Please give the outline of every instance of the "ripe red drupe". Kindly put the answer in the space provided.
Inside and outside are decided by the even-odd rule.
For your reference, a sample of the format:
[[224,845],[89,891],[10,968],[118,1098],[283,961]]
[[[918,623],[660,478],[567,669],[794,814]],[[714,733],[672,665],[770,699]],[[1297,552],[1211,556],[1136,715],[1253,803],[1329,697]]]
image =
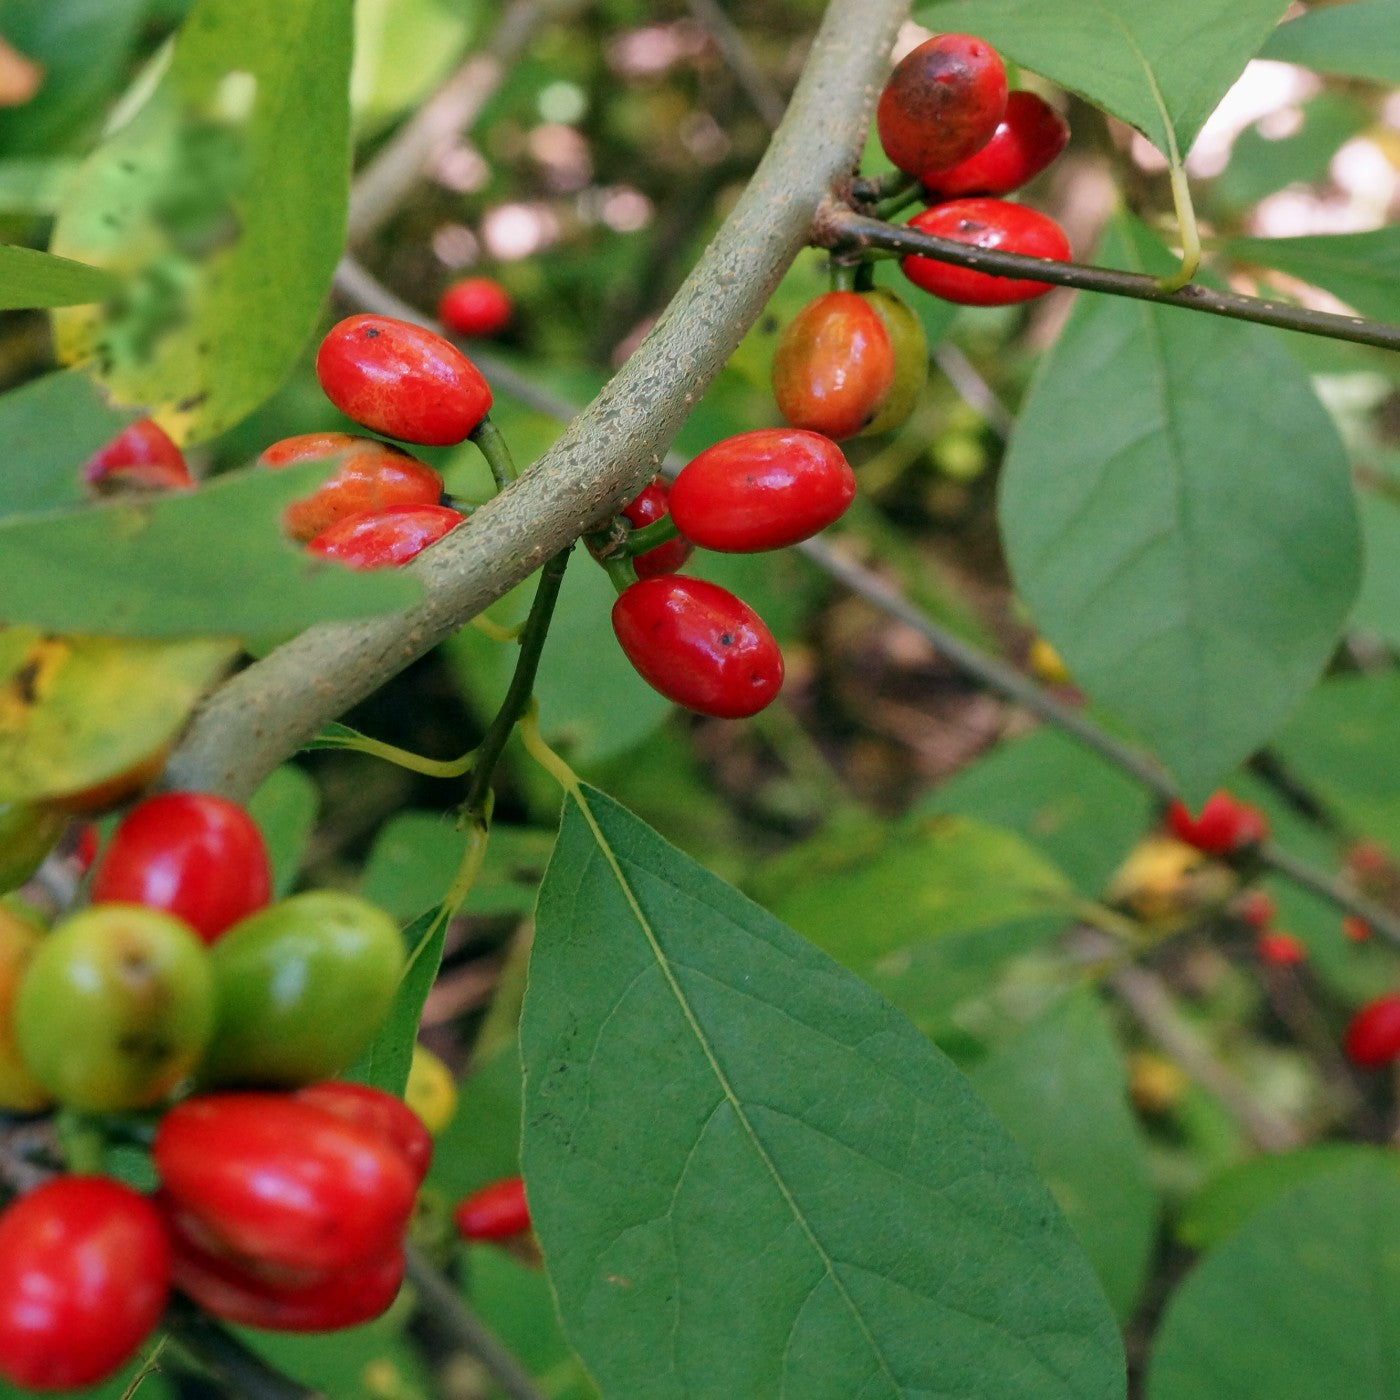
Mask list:
[[88,461],[83,470],[84,480],[98,492],[126,488],[155,490],[191,488],[195,485],[182,452],[172,439],[152,419],[142,419],[129,426]]
[[381,511],[390,506],[438,505],[443,489],[442,477],[432,468],[397,447],[372,439],[331,432],[300,435],[274,443],[261,454],[259,464],[275,469],[342,455],[344,460],[334,474],[307,497],[288,506],[282,519],[285,530],[294,539],[305,543],[345,517]]
[[307,551],[356,569],[371,569],[403,565],[462,523],[466,517],[454,509],[439,505],[399,505],[366,514],[344,517],[308,541]]
[[612,613],[613,627],[622,649],[644,680],[669,699],[697,713],[724,718],[749,716],[764,708],[776,696],[783,679],[783,658],[775,640],[756,613],[732,593],[708,581],[680,575],[638,580],[617,597]]
[[154,1329],[164,1309],[171,1280],[171,1249],[159,1212],[142,1194],[105,1176],[57,1177],[15,1201],[0,1214],[0,1379],[33,1391],[63,1390],[97,1383],[119,1368]]
[[879,138],[884,151],[898,169],[916,177],[927,171],[950,166],[968,157],[990,140],[1007,104],[1006,74],[998,53],[982,40],[968,35],[946,33],[931,38],[913,50],[896,66],[880,95],[876,116]]
[[671,490],[671,508],[678,530],[701,547],[723,552],[750,552],[782,548],[812,536],[839,518],[853,501],[857,482],[840,448],[826,436],[798,429],[760,429],[733,436],[704,450],[681,471]]
[[324,338],[317,354],[316,371],[322,388],[333,404],[354,421],[387,436],[414,443],[448,446],[464,440],[473,432],[492,406],[492,394],[486,381],[469,359],[445,339],[417,324],[364,313],[339,322]]
[[454,1210],[453,1219],[459,1235],[466,1240],[498,1240],[513,1237],[529,1229],[531,1224],[523,1179],[518,1175],[493,1182],[464,1198]]
[[1004,114],[990,140],[982,148],[953,166],[922,172],[921,181],[932,200],[946,200],[975,195],[1003,196],[1017,189],[1045,169],[1062,152],[1070,137],[1069,126],[1056,110],[1035,93],[1017,90],[1009,95]]
[[343,1267],[363,1265],[385,1258],[400,1245],[416,1193],[417,1175],[397,1149],[378,1133],[313,1104],[277,1092],[198,1095],[179,1104],[162,1118],[153,1146],[153,1161],[162,1182],[162,1200],[174,1230],[234,1260],[295,1284],[307,1284]]
[[1269,836],[1268,820],[1258,808],[1234,798],[1229,792],[1219,791],[1209,797],[1198,815],[1193,817],[1184,804],[1179,801],[1173,803],[1168,810],[1166,823],[1174,836],[1206,854],[1216,856],[1228,855],[1260,843]]
[[212,794],[177,792],[158,794],[140,803],[121,821],[103,852],[93,880],[93,903],[134,903],[172,913],[190,925],[209,944],[235,923],[268,903],[271,896],[270,862],[263,837],[245,808]]
[[504,330],[512,318],[513,306],[510,296],[501,285],[492,278],[479,276],[465,278],[453,283],[444,291],[437,308],[439,320],[451,331],[463,337],[491,337]]
[[1363,1068],[1380,1068],[1400,1057],[1400,996],[1390,994],[1376,999],[1361,1008],[1352,1019],[1344,1033],[1343,1048],[1351,1062]]
[[[909,227],[935,236],[981,248],[1067,261],[1072,253],[1067,238],[1057,223],[1046,215],[1025,206],[988,198],[954,200],[931,208],[909,221]],[[901,260],[901,270],[917,287],[958,304],[986,306],[1010,304],[1033,299],[1051,290],[1051,284],[1030,280],[1018,280],[960,267],[913,254]]]
[[[634,557],[632,562],[640,579],[678,572],[693,553],[694,544],[684,537],[678,537]],[[620,513],[636,528],[640,529],[661,519],[669,512],[670,490],[663,478],[657,477],[642,490]]]

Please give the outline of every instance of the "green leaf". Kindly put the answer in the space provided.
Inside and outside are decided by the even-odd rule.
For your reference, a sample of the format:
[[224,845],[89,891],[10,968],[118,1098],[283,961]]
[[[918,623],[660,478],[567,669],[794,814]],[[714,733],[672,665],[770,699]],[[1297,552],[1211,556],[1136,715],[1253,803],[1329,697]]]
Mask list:
[[1227,240],[1221,247],[1232,259],[1273,269],[1328,291],[1364,316],[1391,321],[1400,320],[1400,228],[1388,227],[1359,233],[1273,238],[1240,238]]
[[466,1273],[471,1304],[485,1324],[539,1381],[542,1391],[553,1400],[594,1400],[598,1393],[577,1357],[561,1333],[547,1277],[537,1268],[516,1261],[500,1247],[479,1244],[468,1249]]
[[274,897],[281,898],[290,893],[308,842],[314,829],[319,805],[319,791],[313,779],[303,770],[291,764],[283,764],[273,771],[248,800],[248,809],[264,836],[273,870]]
[[1325,91],[1297,108],[1302,123],[1285,137],[1265,137],[1257,124],[1244,130],[1231,146],[1229,164],[1210,187],[1209,200],[1225,202],[1233,210],[1241,210],[1294,183],[1320,183],[1326,179],[1328,167],[1340,146],[1370,125],[1373,118],[1367,106],[1354,96]]
[[1274,747],[1290,771],[1351,827],[1400,850],[1400,749],[1395,742],[1396,715],[1400,713],[1400,674],[1388,671],[1364,675],[1340,676],[1328,680],[1308,697],[1293,720],[1277,737]]
[[77,171],[78,162],[65,159],[34,159],[18,157],[0,160],[0,212],[7,215],[50,216],[56,214],[63,198]]
[[[364,867],[360,894],[399,918],[412,918],[442,900],[466,853],[467,835],[441,812],[407,811],[395,815],[380,829]],[[472,915],[525,914],[532,910],[536,891],[553,845],[553,832],[493,822],[482,871],[473,885],[466,908]]]
[[85,461],[120,432],[138,415],[130,411],[117,412],[108,407],[92,380],[78,370],[48,374],[0,397],[0,438],[6,445],[5,467],[0,473],[0,516],[79,503],[83,498],[81,471]]
[[917,7],[918,20],[936,30],[976,34],[1021,65],[1055,81],[1139,129],[1165,152],[1174,140],[1183,157],[1201,127],[1288,7],[1279,0],[1181,0],[1166,6],[1155,0],[1061,0],[1050,6],[1039,0],[945,0]]
[[61,307],[97,302],[113,295],[121,284],[111,273],[85,264],[24,247],[0,245],[0,310]]
[[756,893],[775,913],[839,961],[857,970],[871,966],[885,955],[914,944],[1045,914],[1070,915],[1075,892],[1062,873],[1015,834],[965,818],[935,816],[897,824],[874,823],[858,832],[842,830],[813,839],[767,865]]
[[26,802],[76,794],[160,759],[205,690],[219,678],[237,654],[237,645],[216,637],[161,642],[84,636],[52,637],[27,627],[0,628],[0,802]]
[[414,1046],[425,1003],[440,967],[448,921],[437,908],[423,914],[403,931],[409,960],[388,1017],[373,1041],[344,1077],[402,1097],[408,1081]]
[[1260,57],[1297,64],[1327,72],[1366,78],[1388,84],[1400,84],[1400,56],[1394,40],[1400,29],[1400,2],[1396,0],[1358,0],[1354,3],[1340,4],[1312,10],[1278,28],[1260,52]]
[[1300,1184],[1358,1163],[1373,1163],[1400,1175],[1400,1160],[1393,1151],[1355,1143],[1324,1143],[1285,1153],[1261,1155],[1235,1165],[1214,1177],[1188,1204],[1176,1222],[1175,1235],[1180,1242],[1195,1250],[1212,1250],[1235,1236],[1257,1212]]
[[1357,497],[1365,543],[1365,561],[1361,587],[1352,616],[1352,624],[1359,629],[1372,633],[1393,647],[1400,646],[1400,501],[1387,492],[1362,490]]
[[479,7],[475,0],[455,0],[449,5],[440,0],[359,0],[355,7],[355,58],[350,91],[358,123],[374,128],[382,125],[432,92],[453,67],[476,21]]
[[[1046,356],[1025,403],[1006,462],[1001,497],[1003,533],[1013,576],[1034,617],[1086,692],[1137,730],[1172,768],[1188,800],[1202,801],[1221,777],[1271,735],[1314,682],[1329,657],[1355,595],[1359,573],[1359,533],[1345,449],[1308,381],[1273,337],[1255,327],[1155,305],[1081,295],[1054,349]],[[1141,226],[1120,220],[1109,241],[1108,259],[1152,270],[1168,268],[1166,253]]]
[[1048,726],[1022,737],[1001,743],[939,786],[918,804],[918,813],[965,816],[1015,831],[1073,880],[1080,893],[1097,897],[1152,818],[1153,800],[1138,783],[1074,738]]
[[513,1039],[483,1062],[474,1058],[461,1084],[457,1111],[438,1139],[428,1181],[452,1202],[502,1177],[520,1174],[520,1156],[522,1072],[517,1044]]
[[560,839],[543,887],[521,1038],[525,1075],[524,1163],[534,1219],[567,1332],[606,1395],[633,1400],[790,1394],[808,1400],[971,1394],[1007,1400],[1121,1396],[1124,1369],[1115,1322],[1070,1229],[1005,1133],[947,1061],[886,1004],[828,959],[592,788],[567,799]]
[[1234,1237],[1208,1256],[1187,1278],[1169,1303],[1150,1362],[1147,1391],[1150,1400],[1223,1400],[1227,1397],[1273,1397],[1280,1400],[1393,1400],[1400,1363],[1400,1184],[1393,1167],[1365,1161],[1300,1186],[1256,1213]]
[[0,150],[37,154],[61,151],[89,133],[124,79],[138,41],[148,0],[0,0],[0,31],[12,45],[44,66],[44,82],[30,102],[0,111]]
[[303,628],[319,621],[365,617],[412,605],[421,595],[421,584],[395,570],[360,572],[313,558],[280,533],[281,509],[329,475],[332,464],[322,462],[271,472],[258,468],[227,474],[195,490],[63,511],[11,517],[0,522],[0,591],[8,620],[53,630],[143,636],[246,635]]
[[352,0],[198,0],[181,30],[168,67],[140,109],[86,160],[58,217],[53,250],[120,273],[127,285],[107,306],[55,314],[56,339],[62,359],[89,361],[119,402],[152,407],[165,428],[181,442],[212,438],[268,398],[291,369],[316,320],[343,242],[349,168],[348,97],[352,19]]
[[1143,1141],[1127,1099],[1127,1085],[1121,1056],[1110,1025],[1094,994],[1086,990],[1064,997],[971,1073],[972,1085],[1021,1146],[1074,1229],[1120,1319],[1132,1316],[1146,1281],[1155,1243],[1158,1202]]

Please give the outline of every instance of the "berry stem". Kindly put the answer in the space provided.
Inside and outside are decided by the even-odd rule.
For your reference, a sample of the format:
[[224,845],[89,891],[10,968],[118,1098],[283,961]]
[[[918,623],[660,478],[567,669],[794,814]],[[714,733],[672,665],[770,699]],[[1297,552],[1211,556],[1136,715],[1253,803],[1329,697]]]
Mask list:
[[856,180],[852,187],[852,198],[863,204],[873,204],[916,188],[918,181],[900,170],[891,170],[877,176]]
[[856,264],[832,259],[829,270],[830,286],[832,291],[840,291],[851,292],[855,290],[856,282]]
[[552,557],[544,566],[520,641],[521,650],[506,696],[476,752],[476,761],[460,811],[467,821],[489,821],[490,784],[496,764],[512,731],[529,704],[542,652],[573,546],[569,545]]
[[637,581],[637,574],[630,557],[612,556],[601,562],[619,595]]
[[341,749],[359,752],[393,763],[397,766],[429,777],[450,779],[462,776],[471,769],[475,761],[475,749],[455,759],[435,760],[371,738],[345,726],[337,723],[322,731],[306,748],[311,749]]
[[481,451],[489,466],[498,491],[503,490],[518,477],[518,472],[505,439],[487,414],[470,435],[470,439]]
[[671,516],[668,514],[639,529],[632,531],[626,539],[626,555],[634,557],[677,538],[679,534]]
[[920,197],[920,191],[916,181],[908,188],[902,189],[875,204],[874,209],[875,217],[888,221],[905,209],[918,202]]

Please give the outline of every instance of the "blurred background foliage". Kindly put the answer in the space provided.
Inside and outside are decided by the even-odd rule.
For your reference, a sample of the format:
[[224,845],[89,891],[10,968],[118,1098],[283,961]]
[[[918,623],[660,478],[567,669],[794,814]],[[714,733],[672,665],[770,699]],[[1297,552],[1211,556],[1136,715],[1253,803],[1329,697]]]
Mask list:
[[[1183,1072],[1151,1017],[1114,987],[1100,995],[1084,914],[1160,816],[1147,794],[1105,761],[985,691],[917,633],[844,592],[807,560],[791,554],[704,559],[694,569],[737,590],[783,642],[789,679],[778,705],[742,725],[683,716],[641,684],[612,643],[607,578],[580,558],[569,573],[538,685],[544,730],[580,773],[871,981],[956,1059],[1046,1176],[1075,1226],[1143,1363],[1144,1340],[1193,1251],[1218,1244],[1338,1158],[1296,1153],[1296,1180],[1281,1181],[1228,1104]],[[426,312],[455,275],[482,271],[502,281],[519,312],[493,354],[534,381],[582,404],[639,341],[723,219],[764,150],[769,130],[702,4],[541,0],[528,44],[481,111],[356,254],[389,289]],[[1043,677],[1068,705],[1084,700],[1035,645],[1036,626],[1012,590],[995,520],[998,475],[1011,424],[1072,299],[1059,292],[1027,307],[964,311],[919,296],[936,366],[915,415],[893,436],[848,444],[863,490],[839,532],[843,544],[955,633]],[[1267,811],[1282,844],[1331,872],[1364,835],[1384,849],[1381,865],[1347,877],[1400,908],[1400,750],[1394,742],[1400,590],[1400,357],[1292,335],[1278,338],[1319,391],[1347,443],[1368,549],[1361,599],[1324,682],[1229,786]],[[1281,920],[1310,954],[1299,968],[1264,967],[1223,886],[1172,869],[1146,929],[1144,962],[1171,1000],[1172,1024],[1302,1142],[1386,1142],[1395,1125],[1387,1084],[1358,1080],[1334,1047],[1351,1008],[1397,982],[1395,952],[1347,938],[1333,906],[1271,878]],[[1207,243],[1236,251],[1219,269],[1235,283],[1333,307],[1303,261],[1287,275],[1251,263],[1252,239],[1382,230],[1400,209],[1400,97],[1375,82],[1256,62],[1199,139],[1190,163]],[[429,1002],[423,1039],[468,1079],[433,1178],[445,1201],[515,1167],[520,1082],[512,1031],[534,898],[558,815],[558,790],[509,749],[483,881],[450,934],[444,973]],[[33,96],[0,108],[0,241],[43,247],[77,168],[131,88],[157,72],[186,0],[0,0],[0,37],[44,70]],[[460,858],[462,839],[444,816],[461,791],[350,753],[315,752],[282,769],[258,799],[286,880],[360,887],[406,921],[438,902]],[[457,66],[488,45],[506,7],[483,0],[358,0],[352,94],[356,167],[371,161]],[[475,743],[506,687],[514,652],[468,628],[345,718],[386,742],[446,758]],[[1084,257],[1119,201],[1164,231],[1172,208],[1163,163],[1140,135],[1025,73],[1069,114],[1072,147],[1024,196],[1062,221]],[[393,1400],[493,1394],[467,1361],[452,1359],[429,1325],[395,1314],[346,1338],[257,1342],[267,1354],[333,1396]],[[591,1393],[555,1326],[547,1285],[526,1261],[474,1247],[462,1273],[476,1305],[555,1397]],[[822,255],[804,253],[675,445],[683,457],[728,434],[776,422],[767,369],[780,325],[827,282]],[[190,451],[206,477],[244,465],[277,437],[347,425],[321,396],[309,363],[314,336],[288,379],[257,409]],[[817,0],[755,0],[727,11],[770,97],[790,91],[822,7]],[[37,313],[0,315],[0,386],[21,386],[53,365],[48,326]],[[503,395],[495,416],[523,465],[549,447],[560,425]],[[468,447],[424,451],[468,503],[490,494],[484,467]],[[1192,1393],[1187,1343],[1176,1341],[1158,1396]],[[1400,319],[1400,302],[1371,275],[1372,313]],[[523,617],[532,584],[490,609],[505,624]]]

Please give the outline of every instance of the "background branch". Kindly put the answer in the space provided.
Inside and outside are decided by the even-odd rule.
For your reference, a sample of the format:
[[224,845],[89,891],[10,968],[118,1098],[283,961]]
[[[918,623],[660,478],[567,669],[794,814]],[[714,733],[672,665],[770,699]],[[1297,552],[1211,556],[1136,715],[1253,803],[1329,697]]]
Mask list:
[[1391,350],[1400,350],[1400,326],[1217,290],[1193,283],[1173,292],[1163,291],[1156,278],[1136,273],[978,248],[865,216],[832,201],[825,207],[813,231],[813,243],[841,252],[874,247],[904,254],[915,253],[949,264],[1017,279],[1028,279],[1195,310],[1201,312]]
[[348,239],[352,244],[365,240],[385,224],[408,197],[430,167],[471,124],[529,44],[542,22],[579,8],[579,0],[513,0],[505,8],[488,43],[454,71],[356,177],[351,193],[348,220]]

